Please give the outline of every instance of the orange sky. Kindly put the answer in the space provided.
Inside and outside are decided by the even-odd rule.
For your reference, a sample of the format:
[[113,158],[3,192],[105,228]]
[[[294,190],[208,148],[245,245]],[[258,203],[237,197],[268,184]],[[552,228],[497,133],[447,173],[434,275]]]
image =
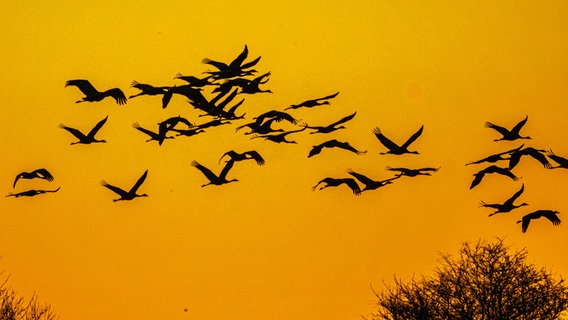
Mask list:
[[[2,32],[0,84],[4,91],[0,98],[4,113],[0,147],[5,153],[0,177],[5,195],[26,189],[62,189],[58,192],[30,198],[2,197],[1,269],[11,274],[10,285],[28,296],[36,291],[40,300],[51,304],[61,319],[355,319],[372,311],[375,301],[370,284],[377,290],[395,274],[404,278],[431,272],[441,252],[455,253],[462,242],[501,237],[514,248],[528,248],[530,259],[556,273],[568,274],[565,225],[555,227],[546,221],[534,221],[525,235],[516,222],[523,214],[540,209],[555,209],[564,220],[568,170],[546,170],[533,159],[522,160],[514,172],[523,177],[518,182],[492,176],[470,191],[472,175],[485,166],[463,166],[468,162],[521,145],[517,142],[493,142],[498,133],[482,126],[487,120],[510,128],[528,114],[529,118],[522,132],[534,138],[524,143],[568,157],[566,123],[568,119],[567,5],[564,1],[457,4],[451,1],[409,5],[394,1],[359,1],[356,5],[342,1],[233,2],[143,1],[102,1],[74,7],[63,1],[1,2],[0,23]],[[274,94],[246,95],[240,110],[247,118],[193,137],[178,137],[159,146],[131,127],[134,121],[146,128],[177,114],[199,123],[209,120],[177,95],[164,110],[159,97],[138,97],[119,107],[111,98],[95,103],[75,104],[83,95],[74,87],[63,88],[66,80],[87,78],[99,89],[119,87],[129,96],[139,92],[129,86],[133,80],[165,87],[183,83],[172,78],[178,73],[199,76],[212,68],[200,62],[205,57],[229,63],[247,44],[250,59],[263,56],[255,67],[260,73],[271,71],[270,80],[263,86]],[[313,126],[326,124],[357,111],[356,117],[344,129],[325,136],[304,132],[289,136],[299,144],[282,145],[248,137],[234,129],[260,113],[340,91],[328,106],[288,111]],[[386,187],[355,196],[344,186],[315,191],[310,188],[325,177],[346,177],[349,168],[380,180],[393,176],[385,166],[442,167],[433,176],[401,179]],[[262,167],[246,162],[236,164],[229,174],[240,182],[201,188],[207,179],[190,164],[193,159],[217,172],[219,156],[231,149],[238,151],[257,150],[267,161]],[[423,124],[424,133],[412,146],[420,155],[379,155],[385,151],[371,131],[377,126],[396,143],[404,141]],[[86,131],[105,116],[110,117],[98,134],[109,143],[69,146],[74,137],[58,127],[60,123]],[[520,200],[530,206],[489,218],[490,209],[478,208],[479,201],[500,202],[518,190],[523,182],[526,188]],[[98,184],[102,180],[128,189],[147,168],[149,176],[139,190],[150,197],[114,203],[115,194]],[[361,155],[330,149],[307,159],[311,147],[329,139],[346,141],[368,153]],[[39,168],[49,168],[56,180],[22,180],[12,189],[15,175]]]

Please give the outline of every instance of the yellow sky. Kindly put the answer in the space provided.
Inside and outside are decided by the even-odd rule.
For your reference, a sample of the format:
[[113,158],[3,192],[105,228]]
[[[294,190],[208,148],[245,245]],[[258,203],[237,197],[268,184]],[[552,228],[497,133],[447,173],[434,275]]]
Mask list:
[[[552,150],[567,158],[568,82],[568,5],[563,1],[519,1],[458,4],[454,1],[436,1],[424,4],[395,1],[289,1],[284,2],[100,1],[74,6],[62,1],[4,1],[0,4],[2,136],[3,164],[0,174],[4,193],[61,187],[60,192],[29,198],[2,197],[1,267],[11,274],[10,284],[24,294],[36,293],[64,319],[355,319],[372,311],[375,300],[369,284],[378,289],[395,274],[404,278],[432,271],[440,252],[455,252],[461,242],[502,237],[514,248],[527,248],[534,262],[566,275],[568,271],[565,225],[554,227],[547,221],[535,221],[524,235],[515,221],[524,214],[539,209],[558,209],[562,220],[568,209],[565,193],[568,170],[545,170],[535,161],[524,158],[514,171],[524,178],[516,182],[492,176],[470,191],[471,175],[484,167],[463,164],[520,145],[516,142],[493,142],[498,133],[482,126],[487,120],[510,128],[526,115],[530,117],[522,132],[533,137],[525,145]],[[248,44],[249,59],[263,56],[255,68],[261,73],[272,72],[266,87],[274,94],[247,95],[239,111],[246,111],[247,118],[193,137],[178,137],[159,146],[131,127],[135,121],[146,128],[177,114],[199,123],[209,120],[176,95],[166,110],[158,97],[140,96],[119,107],[111,98],[95,103],[74,104],[83,96],[75,87],[64,88],[65,80],[88,79],[99,89],[120,87],[128,96],[139,92],[129,86],[133,80],[163,86],[183,83],[172,78],[178,73],[199,76],[211,68],[200,62],[204,57],[229,62]],[[326,135],[294,134],[297,145],[282,145],[248,137],[233,129],[260,113],[340,91],[328,106],[290,111],[298,118],[313,125],[324,125],[357,111],[345,129]],[[344,186],[312,192],[311,187],[325,177],[346,177],[348,168],[380,180],[393,176],[385,166],[442,167],[433,176],[402,179],[387,187],[355,196]],[[240,152],[255,149],[267,160],[263,167],[248,162],[236,163],[229,176],[241,180],[231,185],[200,187],[207,179],[189,163],[194,159],[218,172],[220,155],[232,149]],[[407,138],[423,124],[425,133],[412,145],[421,155],[378,155],[385,151],[371,131],[377,126],[396,143]],[[108,114],[109,119],[98,135],[109,143],[69,146],[74,137],[57,127],[60,123],[86,131]],[[525,183],[522,199],[529,206],[488,219],[489,209],[477,207],[480,200],[499,203]],[[100,179],[128,189],[146,169],[150,172],[140,191],[150,197],[114,203],[115,194],[99,185]],[[348,142],[368,153],[359,156],[339,150],[328,150],[308,159],[310,147],[332,138]],[[54,173],[55,181],[22,180],[12,189],[16,174],[44,167]]]

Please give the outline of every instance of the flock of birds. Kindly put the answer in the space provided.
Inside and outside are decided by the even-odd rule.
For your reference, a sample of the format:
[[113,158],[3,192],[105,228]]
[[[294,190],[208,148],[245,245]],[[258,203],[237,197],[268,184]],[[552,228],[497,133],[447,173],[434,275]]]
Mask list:
[[[206,132],[210,128],[248,119],[245,112],[238,111],[246,100],[234,101],[239,96],[273,92],[260,87],[269,82],[270,72],[257,76],[255,68],[261,57],[248,61],[248,48],[246,44],[243,50],[230,64],[206,58],[201,61],[214,68],[214,71],[207,71],[200,77],[177,74],[174,79],[184,81],[184,85],[156,86],[133,81],[131,87],[141,92],[127,97],[119,87],[99,92],[88,80],[78,79],[66,81],[65,87],[76,87],[85,95],[75,103],[98,102],[108,98],[114,99],[118,105],[125,105],[128,100],[143,96],[161,96],[161,108],[166,109],[174,96],[185,97],[190,105],[204,116],[210,117],[209,121],[198,124],[178,115],[157,123],[157,128],[144,128],[135,121],[132,127],[146,136],[146,142],[155,141],[161,146],[166,140],[182,136],[188,137]],[[283,109],[266,111],[235,127],[235,132],[245,129],[244,135],[253,135],[251,139],[262,139],[276,143],[297,143],[287,137],[306,131],[310,134],[329,135],[340,129],[346,129],[345,125],[356,116],[354,112],[326,125],[311,125],[298,119],[293,114],[294,110],[329,105],[339,92],[290,105]],[[523,156],[529,156],[539,161],[547,168],[568,168],[568,160],[552,153],[522,146],[486,157],[466,165],[510,161],[507,167],[490,166],[474,174],[470,189],[480,184],[486,175],[495,173],[507,176],[514,180],[519,179],[511,171]],[[408,168],[387,166],[386,170],[393,172],[393,176],[382,180],[376,180],[353,170],[347,170],[348,176],[323,178],[312,187],[313,191],[345,185],[356,195],[386,186],[403,177],[428,176],[438,171],[439,167]],[[217,174],[194,159],[190,164],[201,172],[207,182],[201,186],[228,184],[239,180],[228,176],[236,162],[252,160],[259,166],[266,162],[257,150],[240,151],[229,150],[220,157],[219,164],[224,159],[224,164]],[[409,148],[421,136],[424,129],[423,125],[402,144],[394,143],[377,126],[372,132],[384,150],[381,154],[400,155],[420,153]],[[97,138],[97,134],[107,121],[108,115],[95,124],[88,132],[62,124],[58,125],[76,139],[70,145],[83,144],[106,143],[105,139]],[[306,158],[314,157],[327,149],[339,149],[358,155],[365,154],[368,150],[359,150],[348,142],[331,138],[311,148]],[[126,190],[101,180],[101,185],[120,196],[113,201],[124,201],[146,196],[138,192],[148,175],[147,169],[131,188]],[[556,225],[560,223],[556,210],[538,210],[526,215],[517,222],[522,223],[522,232],[526,231],[531,220],[544,217]],[[527,122],[528,116],[511,130],[487,122],[486,126],[499,132],[503,136],[496,141],[506,140],[531,139],[520,135],[521,128]],[[503,212],[509,212],[526,204],[513,204],[524,190],[524,186],[516,193],[502,204],[489,204],[482,202],[482,206],[497,209],[489,216]],[[21,172],[14,178],[13,189],[20,179],[42,179],[50,182],[55,179],[47,169],[42,168],[28,172]],[[52,190],[27,190],[15,193],[9,193],[7,197],[27,197],[59,191],[59,187]],[[292,130],[283,130],[282,122],[297,127]],[[548,162],[547,158],[559,164],[554,167]],[[207,88],[210,94],[203,94]]]
[[[481,159],[467,163],[466,165],[476,165],[490,163],[490,165],[474,174],[474,178],[471,183],[470,190],[479,185],[484,179],[486,175],[495,174],[507,177],[514,181],[519,180],[519,176],[511,172],[519,163],[521,159],[527,158],[531,158],[539,162],[546,169],[554,169],[561,168],[568,169],[568,159],[557,155],[550,150],[537,149],[532,147],[526,147],[522,143],[519,147],[494,154],[489,155]],[[489,215],[490,217],[500,213],[507,213],[524,206],[529,206],[524,202],[516,204],[517,199],[523,194],[525,185],[523,183],[519,190],[501,203],[487,203],[484,201],[479,202],[481,207],[490,208],[496,210]],[[527,116],[510,129],[486,121],[485,126],[494,130],[502,136],[494,141],[507,141],[530,140],[531,137],[521,135],[520,131],[528,120]],[[522,232],[526,232],[531,221],[540,218],[546,218],[554,225],[558,225],[562,222],[558,216],[559,211],[547,209],[540,209],[526,214],[516,222],[521,224]],[[495,165],[499,162],[505,162],[506,164],[502,166]],[[551,164],[549,160],[552,160],[556,165]]]

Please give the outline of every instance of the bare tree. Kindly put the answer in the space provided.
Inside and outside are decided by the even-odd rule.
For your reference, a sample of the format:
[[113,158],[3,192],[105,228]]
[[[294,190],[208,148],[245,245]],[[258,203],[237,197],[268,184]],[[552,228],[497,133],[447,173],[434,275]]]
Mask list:
[[[8,277],[5,278],[0,285],[0,320],[55,320],[56,317],[49,305],[43,305],[38,302],[36,293],[35,293],[27,303],[24,298],[19,296],[15,290],[7,286]],[[3,276],[3,272],[0,272],[0,276]]]
[[502,238],[493,243],[481,241],[474,244],[464,243],[456,256],[443,254],[433,276],[410,280],[406,283],[395,277],[394,285],[387,285],[384,291],[375,293],[378,299],[377,309],[371,317],[376,320],[448,319],[465,320],[503,320],[508,319],[533,320],[562,319],[568,308],[568,288],[561,277],[555,277],[543,268],[539,268],[527,262],[527,253],[525,249],[511,253],[504,244]]

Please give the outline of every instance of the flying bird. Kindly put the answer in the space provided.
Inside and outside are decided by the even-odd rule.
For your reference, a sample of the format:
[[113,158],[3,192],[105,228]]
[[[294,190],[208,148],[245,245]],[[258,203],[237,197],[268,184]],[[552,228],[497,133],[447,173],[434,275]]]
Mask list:
[[83,134],[82,132],[77,129],[66,126],[62,124],[59,124],[59,127],[66,130],[79,139],[79,141],[70,143],[71,145],[76,144],[82,144],[101,143],[105,143],[105,140],[99,140],[94,137],[106,122],[109,116],[107,116],[96,124],[89,132],[87,135]]
[[127,100],[125,94],[119,88],[115,88],[111,89],[101,92],[94,88],[92,84],[87,80],[77,79],[79,80],[70,80],[66,82],[65,87],[70,86],[76,86],[86,96],[81,99],[83,100],[76,101],[76,103],[85,102],[96,102],[100,101],[109,96],[115,99],[116,103],[120,105],[125,104]]
[[132,87],[140,90],[141,92],[135,95],[130,95],[129,99],[143,95],[151,95],[149,96],[158,95],[162,95],[168,92],[168,90],[172,87],[163,86],[157,87],[147,84],[140,83],[136,81],[132,81],[131,86]]
[[260,57],[252,61],[245,63],[244,62],[248,55],[248,48],[245,44],[244,50],[229,64],[205,58],[202,61],[202,63],[211,65],[218,69],[218,71],[205,72],[211,75],[216,79],[222,79],[235,77],[240,76],[245,76],[254,74],[257,70],[245,70],[252,67],[257,64],[260,59]]
[[308,155],[308,159],[309,158],[320,153],[321,152],[323,148],[338,148],[350,151],[357,154],[358,155],[366,153],[368,151],[360,151],[351,146],[348,142],[341,142],[337,140],[333,139],[315,146],[313,146]]
[[522,203],[518,205],[514,204],[515,200],[523,193],[524,189],[524,183],[519,191],[518,191],[512,196],[503,203],[495,204],[488,204],[483,201],[480,202],[480,206],[485,207],[496,209],[498,210],[494,212],[490,214],[489,213],[489,217],[499,213],[504,213],[509,212],[519,207],[529,205],[526,203]]
[[548,155],[547,156],[559,165],[557,166],[551,167],[551,169],[558,168],[563,168],[568,169],[568,159],[554,154],[552,150],[550,150]]
[[377,189],[386,185],[391,184],[393,180],[399,179],[401,175],[396,176],[392,178],[383,180],[379,180],[379,181],[371,179],[364,175],[356,172],[352,170],[349,170],[348,173],[354,177],[359,181],[365,185],[365,186],[362,190],[362,191],[373,190]]
[[190,87],[200,88],[208,85],[212,84],[209,80],[213,76],[208,76],[204,78],[198,78],[194,76],[183,76],[182,74],[178,73],[174,79],[179,79],[187,82]]
[[46,180],[50,182],[54,180],[54,178],[50,172],[46,169],[42,168],[29,172],[22,172],[17,175],[15,179],[13,184],[13,188],[15,188],[16,184],[19,179],[31,179],[38,178]]
[[172,125],[165,122],[160,123],[158,127],[158,132],[155,132],[144,128],[139,125],[138,122],[134,122],[133,125],[134,128],[144,133],[150,137],[146,142],[152,141],[153,140],[157,141],[160,146],[161,146],[165,139],[170,139],[174,138],[170,136],[167,136],[167,133],[171,130],[173,126]]
[[543,217],[548,219],[555,226],[560,225],[561,221],[557,215],[559,213],[558,211],[550,210],[538,210],[523,216],[521,220],[517,221],[517,223],[522,223],[522,232],[524,233],[526,232],[531,221],[532,220],[537,219]]
[[336,187],[342,184],[344,184],[348,186],[352,191],[355,195],[360,195],[362,191],[356,181],[352,178],[333,178],[327,177],[318,182],[315,186],[311,187],[314,192],[318,186],[323,183],[326,184],[317,190],[321,190],[328,187]]
[[230,150],[223,154],[219,160],[219,162],[226,156],[227,156],[231,157],[229,161],[236,161],[251,160],[249,159],[255,160],[258,165],[263,165],[265,164],[265,160],[263,158],[258,152],[254,150],[248,151],[242,153],[238,153],[234,150]]
[[551,165],[547,159],[546,155],[544,154],[545,150],[540,150],[530,147],[522,149],[512,152],[509,159],[509,170],[513,169],[519,162],[522,156],[530,156],[535,159],[543,165],[545,169],[550,169]]
[[317,106],[323,105],[330,104],[328,100],[329,100],[336,97],[339,93],[340,92],[336,92],[336,93],[320,98],[313,99],[305,101],[295,105],[291,105],[283,110],[294,109],[296,109],[304,107],[307,108],[311,108]]
[[490,122],[485,122],[485,127],[493,129],[500,133],[503,136],[499,139],[495,139],[494,141],[500,141],[504,140],[511,141],[519,139],[532,139],[528,136],[521,136],[520,133],[521,128],[524,126],[528,119],[528,115],[518,123],[510,130],[500,126],[494,124]]
[[505,155],[509,155],[514,152],[519,151],[524,145],[523,143],[522,145],[514,149],[491,155],[479,160],[467,163],[466,166],[468,165],[484,163],[485,162],[494,163],[498,161],[505,160],[509,160],[509,158],[502,157]]
[[148,173],[147,169],[128,192],[118,187],[109,184],[103,180],[101,181],[101,185],[109,189],[114,192],[121,197],[117,199],[113,199],[114,202],[119,201],[126,201],[131,200],[137,197],[145,197],[149,195],[145,194],[137,194],[137,191],[141,185],[142,185],[146,178]]
[[307,128],[304,126],[302,129],[283,132],[278,134],[266,135],[258,135],[250,139],[259,138],[263,138],[270,141],[277,143],[286,143],[295,144],[298,142],[294,141],[286,140],[286,136],[290,134],[299,132],[303,131]]
[[226,176],[233,166],[235,161],[236,160],[231,160],[227,161],[225,165],[221,171],[219,175],[214,174],[211,170],[205,167],[194,160],[191,165],[195,167],[202,172],[202,173],[209,181],[209,183],[203,185],[200,187],[204,187],[208,185],[221,185],[226,184],[232,182],[237,182],[237,179],[227,180]]
[[56,188],[58,189],[52,190],[34,190],[34,189],[21,192],[17,193],[10,193],[5,197],[13,197],[18,198],[24,196],[28,197],[32,197],[40,194],[49,193],[54,193],[58,191],[59,191],[60,187]]
[[434,168],[430,167],[414,169],[399,167],[392,168],[392,167],[387,166],[386,169],[390,171],[396,171],[400,172],[397,176],[397,177],[406,176],[411,177],[415,177],[419,175],[426,175],[430,176],[432,174],[429,172],[436,172],[441,168]]
[[342,124],[351,120],[355,117],[356,113],[356,112],[326,126],[307,126],[308,129],[316,130],[309,133],[311,134],[320,133],[329,133],[340,129],[344,129],[346,127],[344,126],[339,126]]
[[478,185],[482,180],[485,175],[486,174],[490,174],[495,173],[506,176],[514,180],[518,180],[520,178],[515,175],[507,168],[505,168],[499,167],[495,165],[492,165],[474,174],[474,179],[470,185],[470,189],[471,189]]
[[400,155],[408,153],[411,154],[418,154],[418,151],[409,151],[407,148],[422,134],[424,125],[422,125],[419,130],[412,135],[405,143],[400,146],[392,141],[382,134],[381,130],[377,126],[373,131],[373,132],[379,141],[384,146],[389,149],[387,152],[383,152],[380,154],[389,154]]

